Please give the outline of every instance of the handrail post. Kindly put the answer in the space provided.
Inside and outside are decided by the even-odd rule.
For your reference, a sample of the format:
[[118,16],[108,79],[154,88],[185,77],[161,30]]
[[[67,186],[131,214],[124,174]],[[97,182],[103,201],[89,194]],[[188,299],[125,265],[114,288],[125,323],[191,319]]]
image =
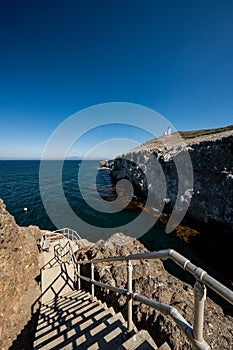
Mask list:
[[64,252],[64,257],[63,262],[68,262],[68,251],[67,246],[66,244],[63,248]]
[[81,264],[77,263],[77,287],[79,291],[81,289],[81,285],[80,270],[80,265]]
[[127,327],[127,331],[130,332],[131,332],[133,328],[132,319],[132,307],[133,303],[132,294],[132,274],[133,268],[132,264],[130,260],[128,260],[127,263],[127,280],[128,298],[128,308],[127,312],[128,314]]
[[94,301],[94,282],[93,284],[94,278],[94,264],[92,261],[91,266],[91,291],[92,301]]
[[194,285],[194,316],[193,335],[194,339],[199,343],[203,343],[203,334],[204,314],[204,305],[206,298],[206,288],[203,284],[198,281],[196,281]]
[[69,263],[72,263],[72,252],[70,242],[69,245]]

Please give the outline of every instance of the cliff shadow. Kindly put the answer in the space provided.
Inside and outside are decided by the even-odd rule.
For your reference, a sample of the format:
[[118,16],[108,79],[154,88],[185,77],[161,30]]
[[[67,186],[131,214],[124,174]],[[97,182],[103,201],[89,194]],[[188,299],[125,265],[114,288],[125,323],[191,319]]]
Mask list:
[[9,348],[9,350],[29,350],[34,348],[33,345],[35,341],[35,337],[38,323],[40,315],[40,309],[42,305],[47,303],[48,295],[53,300],[55,304],[62,294],[67,292],[71,290],[75,290],[75,286],[74,279],[70,278],[70,277],[67,271],[67,263],[59,264],[55,258],[53,258],[41,268],[41,273],[35,279],[38,284],[43,283],[42,273],[50,270],[50,268],[54,269],[56,266],[60,267],[60,271],[54,275],[50,283],[45,282],[46,286],[41,294],[34,302],[31,307],[31,318],[23,328],[17,337]]
[[[197,266],[202,268],[210,275],[228,288],[233,290],[232,257],[232,252],[231,235],[228,231],[225,235],[221,225],[213,221],[206,224],[201,224],[193,221],[186,217],[182,222],[172,233],[168,234],[165,233],[166,224],[163,219],[157,221],[153,228],[138,239],[148,250],[153,251],[170,248],[175,250],[186,257]],[[163,263],[167,271],[181,280],[193,286],[196,281],[193,276],[170,260],[168,260]],[[232,306],[213,291],[208,288],[208,296],[216,303],[221,306],[225,314],[233,316]]]

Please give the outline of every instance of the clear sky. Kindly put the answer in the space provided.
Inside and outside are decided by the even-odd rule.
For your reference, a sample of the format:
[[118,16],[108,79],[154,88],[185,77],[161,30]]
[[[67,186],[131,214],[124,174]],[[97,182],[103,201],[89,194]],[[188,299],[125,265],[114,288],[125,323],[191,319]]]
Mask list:
[[[0,0],[0,119],[1,123],[0,158],[39,158],[48,138],[58,125],[71,115],[84,108],[101,103],[120,101],[140,104],[156,110],[170,121],[177,130],[189,130],[225,126],[233,123],[233,0],[116,0]],[[82,156],[90,145],[87,136],[78,156]],[[141,142],[146,141],[147,134],[137,133],[136,138]],[[90,139],[99,139],[98,127]],[[108,138],[115,134],[113,130],[108,129]],[[109,158],[113,151],[117,154],[118,150],[109,150]]]

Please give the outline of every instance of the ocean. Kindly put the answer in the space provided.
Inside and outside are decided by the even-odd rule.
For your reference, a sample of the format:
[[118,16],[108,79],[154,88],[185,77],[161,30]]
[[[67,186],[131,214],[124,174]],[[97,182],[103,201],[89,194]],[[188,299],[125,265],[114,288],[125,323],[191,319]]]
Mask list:
[[[69,214],[64,206],[60,197],[58,183],[55,175],[59,166],[58,161],[47,161],[49,166],[45,170],[45,176],[46,180],[44,186],[43,191],[46,195],[46,201],[49,207],[49,216],[42,201],[39,181],[40,165],[40,160],[5,160],[0,162],[0,198],[3,199],[8,211],[14,216],[17,224],[21,226],[35,225],[42,229],[51,231],[65,227],[71,228],[77,231],[82,237],[94,242],[100,239],[106,239],[116,232],[122,232],[127,235],[138,238],[142,237],[142,241],[148,249],[153,250],[172,248],[187,256],[193,255],[189,247],[173,235],[165,234],[165,228],[161,224],[153,225],[148,231],[143,228],[136,233],[131,229],[127,228],[127,224],[132,222],[140,214],[141,210],[133,210],[126,209],[118,210],[114,213],[108,213],[106,209],[109,203],[102,199],[101,210],[98,210],[90,206],[98,203],[99,195],[103,197],[111,197],[114,192],[109,174],[110,170],[99,170],[99,161],[85,161],[86,166],[84,176],[78,180],[79,171],[81,165],[81,161],[75,160],[68,160],[64,162],[62,173],[62,183],[65,199],[79,221],[75,220]],[[27,211],[23,210],[27,207]],[[55,225],[58,221],[59,225]]]
[[[98,196],[107,197],[111,197],[114,192],[109,174],[110,170],[99,170],[99,161],[85,161],[86,166],[84,176],[78,180],[78,178],[81,161],[75,160],[68,160],[64,162],[62,173],[62,185],[66,201],[75,214],[81,220],[80,224],[67,215],[66,210],[61,203],[56,176],[57,169],[60,164],[56,161],[47,161],[49,165],[45,170],[45,177],[46,179],[43,190],[46,194],[46,200],[49,204],[50,214],[46,212],[41,196],[39,179],[40,167],[40,160],[5,160],[0,162],[0,196],[4,201],[8,210],[15,218],[18,225],[23,226],[35,225],[44,230],[55,230],[64,227],[68,227],[77,231],[82,237],[94,242],[100,239],[105,239],[115,232],[119,232],[119,227],[122,228],[133,220],[140,214],[140,210],[130,210],[126,209],[120,210],[114,213],[108,213],[106,209],[109,202],[102,200],[102,205],[101,210],[97,210],[90,205],[89,201],[95,205],[99,200]],[[156,229],[152,227],[149,231],[149,244],[151,248],[156,249],[171,247],[176,248],[181,245],[178,239],[165,234],[163,229]],[[123,233],[136,237],[132,231],[123,230]],[[60,224],[59,227],[55,225],[57,220]],[[136,238],[140,237],[140,232],[138,233]],[[141,236],[145,233],[142,229]],[[151,244],[151,237],[154,242]],[[27,211],[23,210],[27,207]]]
[[[42,190],[46,192],[46,196],[55,215],[59,216],[60,227],[57,227],[51,219],[51,215],[46,212],[41,196],[39,180],[40,164],[40,160],[6,160],[0,162],[0,196],[4,201],[8,210],[15,218],[18,225],[23,226],[35,225],[42,229],[49,230],[55,230],[64,227],[70,227],[80,233],[82,237],[94,241],[108,236],[109,229],[113,232],[115,228],[124,225],[134,218],[136,214],[125,210],[115,213],[106,213],[104,209],[104,199],[103,202],[102,212],[94,209],[87,203],[85,199],[89,200],[94,204],[98,199],[98,195],[107,196],[111,196],[113,192],[111,181],[109,174],[110,170],[99,170],[99,161],[85,161],[86,165],[85,176],[81,178],[82,186],[82,191],[81,193],[78,177],[81,161],[75,160],[68,160],[64,162],[62,173],[62,184],[65,197],[69,205],[74,212],[84,223],[80,227],[70,219],[64,216],[65,211],[62,207],[57,188],[56,177],[53,179],[59,165],[57,161],[47,161],[49,164],[46,176],[47,182]],[[85,230],[85,223],[89,224],[97,228],[94,230]],[[64,226],[62,224],[64,218]]]
[[[72,209],[76,216],[81,219],[82,224],[78,225],[67,217],[66,212],[60,202],[60,198],[58,192],[58,185],[55,174],[59,163],[55,161],[50,161],[47,171],[44,191],[52,209],[53,217],[58,217],[61,223],[60,227],[54,225],[44,207],[41,196],[39,179],[40,169],[40,160],[26,160],[16,161],[6,160],[0,162],[0,198],[3,199],[8,211],[14,216],[17,224],[21,226],[35,225],[44,230],[55,230],[64,227],[68,227],[76,230],[81,236],[93,242],[110,237],[115,232],[122,232],[131,236],[135,237],[134,232],[125,230],[119,230],[119,227],[123,227],[133,220],[140,214],[140,210],[131,210],[125,209],[112,213],[105,212],[105,202],[107,209],[108,202],[103,200],[102,211],[94,209],[88,204],[89,200],[93,204],[98,201],[98,196],[106,197],[110,197],[115,194],[109,174],[109,170],[98,170],[99,166],[99,161],[87,161],[85,176],[78,181],[79,170],[81,165],[81,161],[73,160],[69,160],[65,161],[62,171],[62,185],[65,197],[68,204]],[[147,232],[142,231],[141,237],[136,236],[150,251],[168,248],[173,248],[191,260],[194,264],[205,268],[214,277],[219,279],[223,278],[222,283],[228,281],[223,275],[222,271],[218,271],[217,267],[211,264],[193,248],[183,242],[174,235],[165,233],[165,228],[160,222],[151,227]],[[165,265],[168,270],[181,279],[193,284],[195,280],[183,270],[176,266],[171,262],[167,261]],[[221,304],[229,313],[228,305]],[[27,211],[23,210],[27,207]]]

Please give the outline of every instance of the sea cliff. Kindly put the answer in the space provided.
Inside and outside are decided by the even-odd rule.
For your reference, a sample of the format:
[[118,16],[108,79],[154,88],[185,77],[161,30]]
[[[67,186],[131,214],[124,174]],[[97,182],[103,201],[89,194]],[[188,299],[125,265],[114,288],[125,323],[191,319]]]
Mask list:
[[[137,194],[146,199],[148,192],[152,192],[158,201],[164,201],[165,209],[165,213],[171,213],[175,206],[177,200],[181,203],[185,201],[185,197],[191,201],[187,209],[186,217],[201,225],[206,224],[212,225],[217,224],[227,234],[233,231],[233,130],[220,129],[218,132],[209,132],[205,131],[193,133],[181,133],[181,138],[177,138],[176,134],[172,135],[168,135],[148,142],[128,152],[117,157],[114,163],[114,168],[111,173],[114,184],[121,179],[128,179],[133,185]],[[182,174],[182,179],[178,178],[176,161],[184,152],[188,153],[190,160],[190,173],[193,172],[193,181],[190,185],[185,187],[185,192],[178,193],[178,189],[182,182],[186,181],[188,174]],[[166,181],[166,191],[165,196],[161,197],[161,189],[163,177],[158,172],[157,161],[161,167]],[[160,183],[156,183],[156,177],[159,179]],[[153,163],[155,166],[153,170]]]
[[[204,130],[168,135],[150,141],[116,158],[114,164],[114,168],[111,173],[113,183],[115,184],[121,179],[128,179],[133,185],[136,195],[146,201],[148,193],[155,198],[153,204],[156,210],[156,202],[164,205],[163,212],[167,218],[175,213],[179,219],[179,210],[183,218],[181,224],[200,233],[186,240],[197,254],[208,261],[209,265],[214,266],[219,275],[225,276],[227,280],[233,283],[232,264],[233,208],[233,126],[212,130]],[[185,237],[185,231],[182,227],[182,236]],[[166,192],[162,191],[165,182]],[[178,165],[180,169],[176,170]],[[189,230],[186,231],[189,236]]]

